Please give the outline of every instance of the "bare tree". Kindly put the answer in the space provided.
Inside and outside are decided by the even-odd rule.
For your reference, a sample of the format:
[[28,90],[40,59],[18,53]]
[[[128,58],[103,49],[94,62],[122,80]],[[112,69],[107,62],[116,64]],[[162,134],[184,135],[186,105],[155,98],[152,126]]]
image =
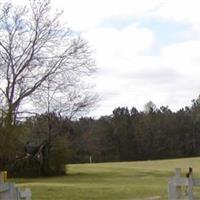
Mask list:
[[45,82],[40,88],[40,89],[35,92],[34,97],[32,100],[33,104],[36,105],[36,109],[43,113],[45,112],[49,113],[54,112],[52,113],[56,113],[61,116],[63,115],[68,117],[68,119],[73,119],[77,117],[80,117],[80,115],[88,113],[88,109],[89,110],[94,107],[95,104],[98,99],[97,95],[93,92],[93,85],[89,85],[84,82],[85,81],[78,80],[75,77],[70,80],[70,85],[68,79],[68,83],[64,83],[65,79],[61,79],[58,84],[58,81],[55,85],[53,78],[52,80],[50,76]]
[[75,33],[70,30],[66,25],[61,23],[60,20],[61,13],[52,13],[51,5],[49,0],[30,0],[29,5],[22,7],[13,5],[12,3],[6,3],[0,6],[0,103],[2,112],[4,112],[5,122],[9,125],[15,122],[17,114],[19,111],[23,102],[40,91],[44,91],[43,87],[50,87],[51,91],[51,97],[66,93],[68,97],[61,103],[66,104],[65,110],[70,108],[66,106],[68,101],[69,104],[70,94],[72,97],[73,104],[75,107],[70,111],[74,112],[78,109],[88,106],[88,102],[91,100],[86,94],[85,99],[76,92],[82,81],[82,77],[90,75],[95,69],[93,60],[87,42],[82,39]]

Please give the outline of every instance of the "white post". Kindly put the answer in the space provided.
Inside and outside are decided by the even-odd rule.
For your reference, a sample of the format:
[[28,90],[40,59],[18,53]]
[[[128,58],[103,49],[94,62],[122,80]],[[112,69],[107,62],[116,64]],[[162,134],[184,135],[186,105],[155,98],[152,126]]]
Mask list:
[[16,199],[17,195],[17,190],[14,185],[13,183],[5,183],[4,186],[5,190],[1,192],[0,193],[0,199],[3,200],[16,200],[17,198]]
[[91,164],[92,162],[92,156],[90,154],[89,158]]
[[3,171],[5,172],[0,172],[0,200],[31,200],[31,198],[32,194],[30,189],[26,188],[25,191],[20,191],[20,189],[16,187],[14,183],[11,183],[5,182],[7,178],[7,172]]
[[181,169],[179,168],[175,168],[175,176],[176,178],[180,178],[181,176]]
[[194,199],[193,194],[193,188],[194,184],[193,180],[194,182],[193,175],[193,171],[192,167],[189,167],[189,171],[186,176],[188,181],[187,192],[188,198],[189,200],[193,200]]
[[20,198],[22,198],[26,200],[31,200],[32,194],[30,189],[28,188],[26,188],[25,191],[21,191],[19,192],[20,196],[19,194]]
[[176,192],[176,188],[174,184],[173,179],[169,181],[168,188],[168,199],[171,200],[176,200],[177,199]]
[[188,198],[189,200],[193,200],[193,181],[192,177],[189,177],[188,180]]
[[[176,198],[179,199],[181,198],[181,185],[177,185],[175,186],[176,194]],[[176,168],[175,171],[175,178],[178,179],[181,177],[181,169],[180,168]]]
[[[190,166],[189,171],[186,175],[186,177],[181,177],[181,171],[179,168],[175,169],[175,176],[170,179],[168,185],[168,196],[169,200],[174,200],[183,199],[192,200],[196,199],[193,194],[193,187],[196,186],[200,186],[200,179],[194,179],[193,176],[192,169]],[[182,187],[181,189],[182,186],[186,186],[186,192],[185,194],[181,193],[185,191],[181,191]]]

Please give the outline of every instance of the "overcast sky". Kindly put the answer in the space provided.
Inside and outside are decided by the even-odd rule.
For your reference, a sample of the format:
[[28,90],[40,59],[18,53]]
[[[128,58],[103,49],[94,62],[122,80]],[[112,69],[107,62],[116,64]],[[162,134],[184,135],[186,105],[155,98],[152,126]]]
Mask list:
[[93,79],[96,85],[95,89],[101,98],[95,110],[90,114],[94,116],[111,114],[113,109],[119,106],[127,106],[130,108],[134,106],[142,111],[144,104],[151,100],[159,107],[163,105],[167,105],[173,110],[177,110],[182,107],[191,105],[191,100],[198,97],[200,92],[200,1],[198,0],[52,0],[53,5],[64,10],[64,18],[72,28],[80,33],[89,41],[91,46],[96,52],[96,61],[98,70]]

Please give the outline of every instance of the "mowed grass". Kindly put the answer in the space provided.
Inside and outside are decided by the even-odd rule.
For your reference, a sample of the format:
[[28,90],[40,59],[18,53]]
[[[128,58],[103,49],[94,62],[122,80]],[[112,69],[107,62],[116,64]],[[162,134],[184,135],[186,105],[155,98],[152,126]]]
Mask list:
[[195,177],[200,177],[200,158],[190,158],[186,159],[179,159],[155,161],[133,162],[110,163],[88,164],[76,164],[68,165],[68,176],[46,178],[24,179],[17,179],[13,180],[22,188],[27,187],[31,188],[33,196],[32,200],[131,200],[156,196],[160,196],[162,200],[167,199],[167,184],[169,179],[174,173],[174,169],[178,167],[182,168],[184,177],[189,166],[193,167]]

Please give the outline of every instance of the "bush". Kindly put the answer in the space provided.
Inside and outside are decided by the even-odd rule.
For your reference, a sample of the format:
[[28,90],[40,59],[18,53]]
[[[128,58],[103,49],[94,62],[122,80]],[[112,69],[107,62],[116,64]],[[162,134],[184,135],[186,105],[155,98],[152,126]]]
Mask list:
[[46,155],[46,153],[42,155],[43,159],[39,160],[36,156],[30,157],[32,156],[23,159],[19,159],[11,168],[9,171],[10,171],[11,176],[16,177],[31,177],[48,176],[61,175],[65,175],[67,171],[66,166],[67,163],[70,158],[71,151],[70,150],[67,138],[66,136],[58,136],[53,139],[53,140],[50,145],[48,145],[44,148],[50,148],[45,150],[44,152],[48,152]]
[[9,171],[9,175],[12,177],[38,177],[42,175],[40,163],[34,159],[29,158],[27,159],[20,160],[13,166],[12,167]]
[[8,170],[10,166],[13,162],[18,154],[19,155],[20,155],[24,153],[24,136],[25,138],[24,130],[22,125],[14,125],[9,127],[5,127],[1,126],[0,129],[0,170]]
[[49,165],[50,174],[53,175],[61,175],[66,174],[66,165],[70,158],[71,152],[68,141],[66,137],[67,136],[58,136],[53,140],[52,145],[50,150]]

